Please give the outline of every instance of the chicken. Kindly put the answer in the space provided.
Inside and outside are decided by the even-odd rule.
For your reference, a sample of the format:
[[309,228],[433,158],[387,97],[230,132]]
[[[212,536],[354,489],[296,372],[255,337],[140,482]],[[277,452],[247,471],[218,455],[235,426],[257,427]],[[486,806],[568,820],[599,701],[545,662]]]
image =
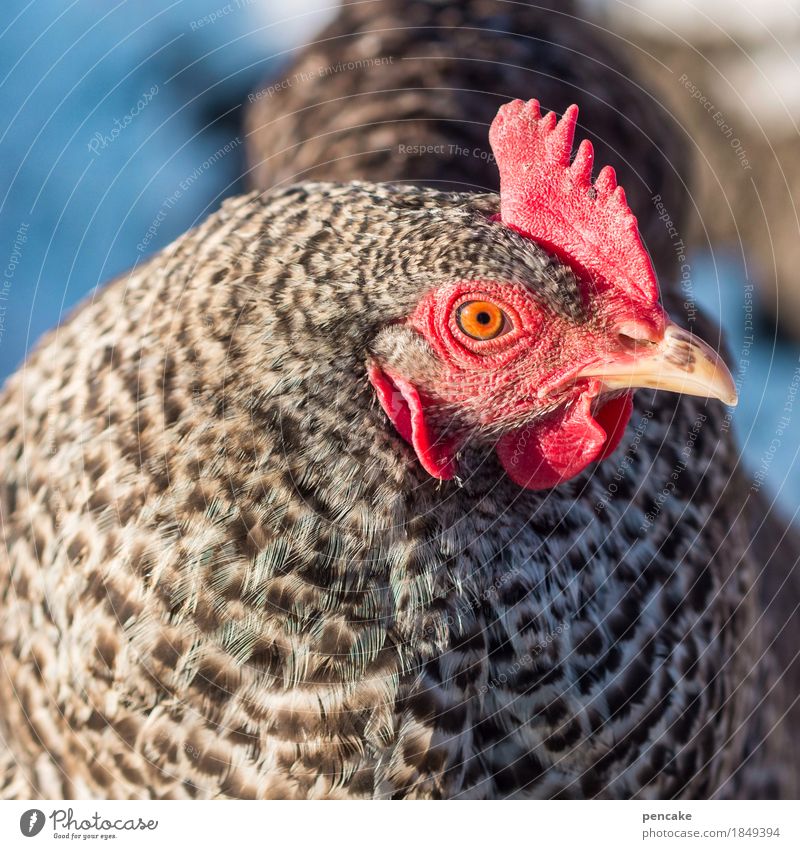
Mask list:
[[715,350],[669,318],[659,300],[655,272],[613,171],[593,169],[593,150],[583,141],[570,165],[578,109],[568,107],[560,121],[533,101],[502,107],[489,134],[500,177],[500,195],[362,182],[308,182],[229,200],[200,227],[100,293],[48,337],[8,384],[0,400],[2,653],[0,684],[3,796],[288,798],[723,797],[786,793],[786,760],[754,582],[758,571],[732,478],[737,456],[723,402],[735,401],[733,381]]

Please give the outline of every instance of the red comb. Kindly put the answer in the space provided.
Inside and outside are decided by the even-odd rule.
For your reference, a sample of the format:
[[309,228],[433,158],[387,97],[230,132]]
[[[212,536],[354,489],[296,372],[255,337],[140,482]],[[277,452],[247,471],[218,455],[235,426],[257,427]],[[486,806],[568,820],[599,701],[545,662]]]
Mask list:
[[658,288],[653,267],[640,238],[635,218],[627,204],[624,191],[617,183],[614,169],[606,165],[592,184],[593,150],[591,142],[583,139],[571,164],[569,164],[579,107],[571,105],[558,123],[554,111],[542,117],[538,101],[514,101],[501,107],[491,126],[489,138],[500,172],[502,221],[554,253],[591,279],[598,290],[617,289],[632,297],[652,303],[658,299]]

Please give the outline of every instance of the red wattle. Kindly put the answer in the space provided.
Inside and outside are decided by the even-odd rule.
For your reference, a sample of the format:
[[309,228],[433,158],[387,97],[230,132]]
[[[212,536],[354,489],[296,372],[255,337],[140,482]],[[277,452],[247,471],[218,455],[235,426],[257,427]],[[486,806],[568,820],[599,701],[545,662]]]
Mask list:
[[627,393],[607,401],[596,413],[595,420],[606,432],[606,441],[602,451],[597,459],[602,460],[611,455],[617,447],[622,438],[632,413],[633,406],[632,393]]
[[452,440],[433,437],[426,421],[423,402],[415,386],[404,378],[397,376],[389,376],[375,364],[371,364],[368,370],[368,377],[376,392],[380,404],[402,438],[412,445],[423,468],[433,477],[442,480],[452,479],[455,474],[455,446]]
[[591,463],[605,458],[617,447],[632,412],[632,402],[630,393],[608,401],[594,417],[590,407],[598,389],[593,387],[582,394],[573,405],[556,411],[544,420],[509,433],[500,439],[496,449],[498,457],[506,472],[513,481],[524,488],[535,490],[550,488],[577,475]]

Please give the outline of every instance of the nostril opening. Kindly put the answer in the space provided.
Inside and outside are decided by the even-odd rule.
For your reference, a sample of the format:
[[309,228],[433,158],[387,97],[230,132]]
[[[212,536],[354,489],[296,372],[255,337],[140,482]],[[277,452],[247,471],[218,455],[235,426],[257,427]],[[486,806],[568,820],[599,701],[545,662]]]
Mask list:
[[656,343],[650,339],[645,337],[635,337],[628,334],[620,332],[618,338],[623,347],[628,350],[635,351],[653,347]]

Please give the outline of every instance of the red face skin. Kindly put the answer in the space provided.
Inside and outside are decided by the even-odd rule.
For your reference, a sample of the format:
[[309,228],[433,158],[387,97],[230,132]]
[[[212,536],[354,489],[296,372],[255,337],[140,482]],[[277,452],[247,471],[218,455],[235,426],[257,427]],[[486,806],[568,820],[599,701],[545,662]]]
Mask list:
[[[434,478],[449,479],[457,473],[455,454],[469,434],[448,435],[438,428],[441,418],[432,414],[436,408],[470,409],[476,429],[499,433],[496,452],[510,479],[529,489],[547,489],[580,473],[586,466],[609,455],[619,443],[632,410],[631,392],[603,394],[600,380],[576,379],[577,373],[598,361],[633,357],[635,339],[644,344],[662,335],[666,316],[658,304],[646,305],[640,299],[597,297],[588,320],[579,324],[556,315],[539,304],[524,287],[511,284],[462,282],[432,291],[422,300],[407,322],[425,338],[440,364],[441,378],[435,386],[427,385],[423,395],[407,376],[387,373],[374,364],[369,373],[381,403],[400,434],[414,447],[422,465]],[[501,334],[485,342],[472,338],[459,327],[457,316],[460,305],[474,300],[490,301],[502,309],[507,321]]]

